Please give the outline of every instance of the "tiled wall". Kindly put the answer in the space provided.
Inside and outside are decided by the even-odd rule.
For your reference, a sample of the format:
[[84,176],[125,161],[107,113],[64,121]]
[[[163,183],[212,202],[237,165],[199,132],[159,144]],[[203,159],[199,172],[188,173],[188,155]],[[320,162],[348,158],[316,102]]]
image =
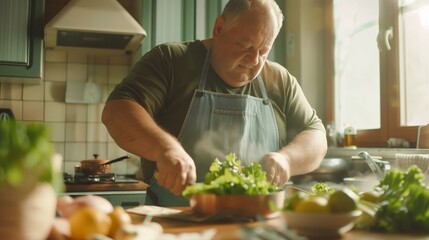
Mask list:
[[[63,170],[69,173],[74,173],[74,166],[84,159],[92,159],[94,153],[99,154],[99,158],[106,159],[113,159],[128,154],[116,145],[101,122],[101,113],[108,95],[117,83],[119,83],[129,70],[132,58],[124,55],[112,56],[96,56],[79,53],[69,53],[51,50],[45,50],[44,78],[39,85],[29,85],[5,83],[0,83],[0,108],[11,108],[17,120],[43,122],[51,128],[52,140],[58,153],[62,154],[64,159]],[[75,81],[87,81],[87,74],[93,72],[94,82],[100,85],[102,90],[102,95],[100,103],[92,104],[79,104],[65,103],[66,84]],[[113,164],[111,171],[120,174],[140,174],[140,163],[137,156],[131,155],[130,159]]]

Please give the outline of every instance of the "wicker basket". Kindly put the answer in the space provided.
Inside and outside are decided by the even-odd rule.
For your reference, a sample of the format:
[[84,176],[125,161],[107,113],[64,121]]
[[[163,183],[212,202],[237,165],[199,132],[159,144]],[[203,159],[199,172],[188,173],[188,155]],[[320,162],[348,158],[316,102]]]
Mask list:
[[395,156],[395,160],[393,166],[393,167],[404,171],[408,170],[409,166],[415,165],[420,168],[425,175],[425,180],[429,182],[429,154],[396,154]]

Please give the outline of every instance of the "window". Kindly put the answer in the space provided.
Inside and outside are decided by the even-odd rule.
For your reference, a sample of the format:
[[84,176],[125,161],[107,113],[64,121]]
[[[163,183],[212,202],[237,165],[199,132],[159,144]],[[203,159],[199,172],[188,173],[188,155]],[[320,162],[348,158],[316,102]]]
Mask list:
[[[140,8],[141,13],[140,20],[143,27],[147,32],[147,36],[143,42],[142,47],[139,53],[141,55],[147,52],[157,45],[165,42],[176,41],[190,41],[196,39],[204,39],[212,36],[212,30],[216,19],[221,13],[228,0],[182,0],[178,1],[164,0],[159,0],[155,1],[141,1]],[[269,58],[285,66],[285,43],[284,28],[283,26],[270,52]],[[285,2],[277,0],[279,7],[285,11]]]
[[399,23],[399,27],[401,34],[399,35],[400,61],[400,93],[401,125],[422,125],[429,122],[429,63],[428,59],[429,55],[429,1],[425,0],[414,1],[406,0],[402,0],[400,4]]
[[340,131],[351,125],[358,130],[358,146],[367,147],[386,147],[388,138],[403,138],[411,142],[411,146],[415,146],[417,134],[417,126],[429,123],[429,43],[429,0],[328,0],[328,9],[331,16],[327,18],[333,34],[327,38],[333,64],[333,69],[326,69],[333,74],[328,79],[327,87],[333,89],[333,94],[328,94],[327,102],[333,104],[331,111],[327,111],[327,120],[335,123],[336,128]]

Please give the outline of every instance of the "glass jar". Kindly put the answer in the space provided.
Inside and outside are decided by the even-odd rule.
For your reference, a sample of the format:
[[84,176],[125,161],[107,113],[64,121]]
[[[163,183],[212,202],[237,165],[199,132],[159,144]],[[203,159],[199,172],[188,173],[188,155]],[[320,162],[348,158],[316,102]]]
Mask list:
[[343,146],[346,147],[356,146],[356,138],[357,132],[355,128],[351,126],[346,128],[345,127],[344,134],[344,139]]

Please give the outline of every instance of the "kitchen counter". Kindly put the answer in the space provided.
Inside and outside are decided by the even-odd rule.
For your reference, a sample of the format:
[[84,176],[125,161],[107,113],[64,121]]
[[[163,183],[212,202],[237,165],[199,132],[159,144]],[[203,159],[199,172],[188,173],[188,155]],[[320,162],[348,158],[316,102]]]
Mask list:
[[[237,223],[199,223],[174,220],[158,217],[154,217],[152,221],[160,224],[163,228],[165,233],[170,233],[177,234],[182,233],[201,232],[210,229],[216,229],[217,232],[213,240],[241,240],[245,239],[241,235],[240,231],[242,226],[253,227],[264,226],[264,224],[280,229],[284,228],[286,221],[282,216],[276,218],[270,219],[265,222]],[[382,240],[386,239],[393,240],[401,240],[405,239],[410,240],[418,240],[429,239],[429,234],[424,236],[418,235],[391,234],[360,231],[350,231],[343,236],[340,240]],[[139,223],[143,222],[145,216],[137,214],[131,213],[130,214],[134,222]],[[183,210],[189,210],[189,208],[176,208]],[[330,240],[325,238],[319,238],[325,240]]]
[[67,183],[66,186],[66,192],[68,193],[79,192],[83,192],[106,191],[146,191],[147,187],[147,184],[141,181],[136,181],[134,182],[124,182],[102,183],[95,183],[91,184],[83,183]]

